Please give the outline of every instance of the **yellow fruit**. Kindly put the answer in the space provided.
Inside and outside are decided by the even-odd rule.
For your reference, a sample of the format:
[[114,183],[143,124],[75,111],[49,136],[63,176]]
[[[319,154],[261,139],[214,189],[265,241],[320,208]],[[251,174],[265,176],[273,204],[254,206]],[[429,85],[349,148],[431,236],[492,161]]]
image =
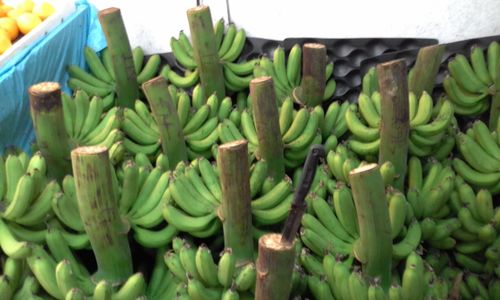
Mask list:
[[12,46],[8,33],[5,30],[1,29],[0,30],[0,55],[4,53],[8,49]]
[[8,15],[7,14],[11,9],[12,11],[12,7],[8,5],[3,4],[5,5],[0,5],[0,17],[4,17]]
[[35,4],[34,4],[33,0],[25,0],[25,1],[21,3],[17,6],[17,10],[18,9],[24,12],[32,12],[33,9]]
[[0,28],[5,30],[8,34],[11,41],[15,40],[19,34],[19,30],[17,25],[16,20],[13,19],[8,17],[3,17],[1,18],[0,19]]
[[43,3],[38,4],[34,7],[33,12],[35,15],[39,16],[41,20],[45,20],[47,18],[55,12],[55,8],[49,3],[45,2],[41,2]]
[[7,12],[7,16],[13,19],[17,20],[18,17],[24,13],[24,11],[20,10],[16,8],[17,9],[12,9]]
[[40,18],[36,15],[32,13],[24,13],[18,17],[17,22],[19,29],[22,33],[26,35],[27,34],[42,22]]

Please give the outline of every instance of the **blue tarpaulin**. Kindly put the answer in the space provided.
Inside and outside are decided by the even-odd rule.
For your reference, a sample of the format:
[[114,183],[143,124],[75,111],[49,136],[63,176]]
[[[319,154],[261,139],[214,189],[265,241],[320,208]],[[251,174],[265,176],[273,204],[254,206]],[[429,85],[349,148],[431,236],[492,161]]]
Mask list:
[[76,11],[50,32],[49,34],[14,56],[0,71],[0,154],[6,146],[14,145],[28,152],[30,145],[34,140],[34,132],[31,121],[27,89],[34,84],[45,81],[55,81],[60,83],[63,90],[69,92],[67,84],[68,76],[66,69],[67,64],[74,64],[84,67],[85,63],[83,53],[83,49],[86,44],[97,51],[103,49],[106,43],[98,20],[95,8],[84,0],[76,3]]

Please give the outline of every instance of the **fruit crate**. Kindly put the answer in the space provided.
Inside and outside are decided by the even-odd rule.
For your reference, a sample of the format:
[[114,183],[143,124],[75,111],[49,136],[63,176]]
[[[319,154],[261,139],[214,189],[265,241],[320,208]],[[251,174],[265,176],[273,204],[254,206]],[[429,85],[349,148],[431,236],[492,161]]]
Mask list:
[[[0,145],[2,149],[10,145],[15,145],[29,152],[29,146],[34,137],[33,129],[29,115],[29,104],[27,90],[30,85],[42,81],[57,81],[62,83],[62,89],[69,91],[66,85],[67,77],[65,69],[67,64],[73,63],[83,66],[83,58],[82,45],[89,43],[99,46],[99,38],[94,33],[91,26],[98,22],[92,22],[93,16],[90,12],[92,8],[86,1],[82,1],[77,4],[73,1],[59,1],[60,5],[56,5],[57,12],[36,28],[17,42],[5,53],[0,58],[2,65],[0,69],[0,91],[2,91],[0,117],[0,128],[10,128],[0,133]],[[89,37],[92,33],[94,38]]]
[[[3,67],[7,67],[16,61],[12,60],[16,55],[22,52],[38,42],[42,38],[46,36],[60,24],[64,22],[68,17],[76,11],[76,6],[74,1],[62,0],[53,0],[47,1],[55,7],[55,12],[38,26],[30,32],[20,38],[18,38],[8,50],[0,56],[0,71]],[[5,1],[5,4],[11,4],[13,6],[20,1]]]

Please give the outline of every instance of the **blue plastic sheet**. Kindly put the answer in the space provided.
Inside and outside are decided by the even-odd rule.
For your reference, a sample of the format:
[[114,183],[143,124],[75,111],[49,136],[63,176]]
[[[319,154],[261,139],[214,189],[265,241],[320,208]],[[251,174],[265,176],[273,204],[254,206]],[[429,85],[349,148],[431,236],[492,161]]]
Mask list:
[[68,75],[65,68],[69,64],[76,64],[84,68],[83,46],[87,45],[97,51],[102,50],[106,44],[97,16],[96,9],[84,0],[76,2],[77,10],[46,36],[42,38],[12,58],[0,71],[0,154],[6,146],[16,145],[26,151],[30,150],[30,145],[34,140],[34,132],[30,116],[29,101],[27,90],[31,85],[44,81],[55,81],[60,83],[63,91],[70,92],[67,85]]

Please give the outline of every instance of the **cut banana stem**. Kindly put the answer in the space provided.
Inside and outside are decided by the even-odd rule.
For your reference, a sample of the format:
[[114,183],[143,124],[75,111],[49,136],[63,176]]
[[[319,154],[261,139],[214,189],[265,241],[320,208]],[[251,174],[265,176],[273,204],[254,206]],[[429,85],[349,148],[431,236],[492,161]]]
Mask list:
[[434,87],[436,78],[444,51],[445,47],[438,44],[424,47],[419,50],[415,64],[412,70],[412,74],[409,79],[408,86],[409,91],[414,93],[417,98],[419,98],[424,90],[430,95],[432,95],[432,91]]
[[273,81],[271,77],[260,77],[253,79],[250,83],[250,97],[252,101],[254,120],[259,143],[258,147],[261,158],[267,162],[268,166],[268,175],[278,182],[285,176],[285,166],[283,144],[280,129],[278,108],[275,99],[275,94],[273,85]]
[[255,297],[256,300],[268,300],[266,299],[284,300],[288,299],[292,285],[291,283],[295,258],[295,247],[294,243],[281,243],[281,234],[270,233],[263,236],[259,240],[258,251],[258,255],[256,263],[256,270],[258,275],[256,280]]
[[391,285],[392,242],[390,221],[383,179],[380,172],[378,164],[367,164],[351,171],[349,175],[353,196],[355,202],[358,219],[360,238],[354,252],[356,257],[362,264],[364,274],[369,277],[381,279],[381,286],[387,291]]
[[378,163],[381,165],[387,161],[391,161],[395,168],[396,174],[394,185],[398,190],[403,190],[405,177],[407,166],[408,144],[410,127],[409,120],[409,107],[406,64],[403,60],[396,60],[377,65],[377,74],[380,88],[381,104],[380,142]]
[[97,273],[93,276],[96,282],[104,279],[114,283],[122,282],[132,275],[132,259],[127,237],[127,233],[124,229],[118,209],[113,188],[112,172],[107,148],[99,146],[92,147],[80,147],[73,150],[71,155],[76,187],[76,193],[80,215],[91,244],[96,260],[98,268]]
[[[496,94],[492,97],[490,109],[489,123],[489,127],[491,131],[495,131],[497,127],[499,122],[500,116],[500,87],[499,87],[497,88],[496,89]],[[497,81],[500,82],[500,80]]]
[[115,76],[116,102],[117,106],[133,108],[135,100],[139,98],[139,91],[136,72],[131,48],[122,17],[120,9],[112,7],[99,11],[99,20],[104,33],[108,48],[111,55],[112,65]]
[[168,159],[170,169],[173,170],[177,166],[178,162],[187,160],[187,151],[182,127],[181,127],[176,108],[169,93],[167,81],[163,77],[159,76],[144,83],[142,87],[149,103],[159,131],[163,153]]
[[327,53],[326,52],[326,48],[323,44],[313,43],[307,43],[303,45],[303,57],[302,80],[298,95],[302,104],[303,104],[309,107],[320,105],[323,99],[325,88],[325,73]]
[[65,175],[71,173],[71,164],[69,160],[70,148],[69,138],[65,130],[64,123],[63,107],[62,105],[60,85],[55,82],[43,82],[29,87],[30,108],[31,116],[33,123],[38,147],[47,162],[49,175],[53,176],[61,181]]
[[252,215],[251,210],[251,204],[248,157],[248,144],[246,140],[238,140],[236,141],[224,144],[218,147],[217,165],[218,164],[222,194],[222,210],[219,214],[223,224],[224,242],[226,248],[232,248],[233,252],[238,264],[253,261]]
[[211,95],[215,92],[221,100],[225,97],[225,88],[222,63],[220,65],[215,35],[213,30],[213,26],[210,8],[206,4],[189,9],[187,12],[187,16],[189,24],[193,47],[194,58],[198,67],[201,84],[205,91],[206,95]]

